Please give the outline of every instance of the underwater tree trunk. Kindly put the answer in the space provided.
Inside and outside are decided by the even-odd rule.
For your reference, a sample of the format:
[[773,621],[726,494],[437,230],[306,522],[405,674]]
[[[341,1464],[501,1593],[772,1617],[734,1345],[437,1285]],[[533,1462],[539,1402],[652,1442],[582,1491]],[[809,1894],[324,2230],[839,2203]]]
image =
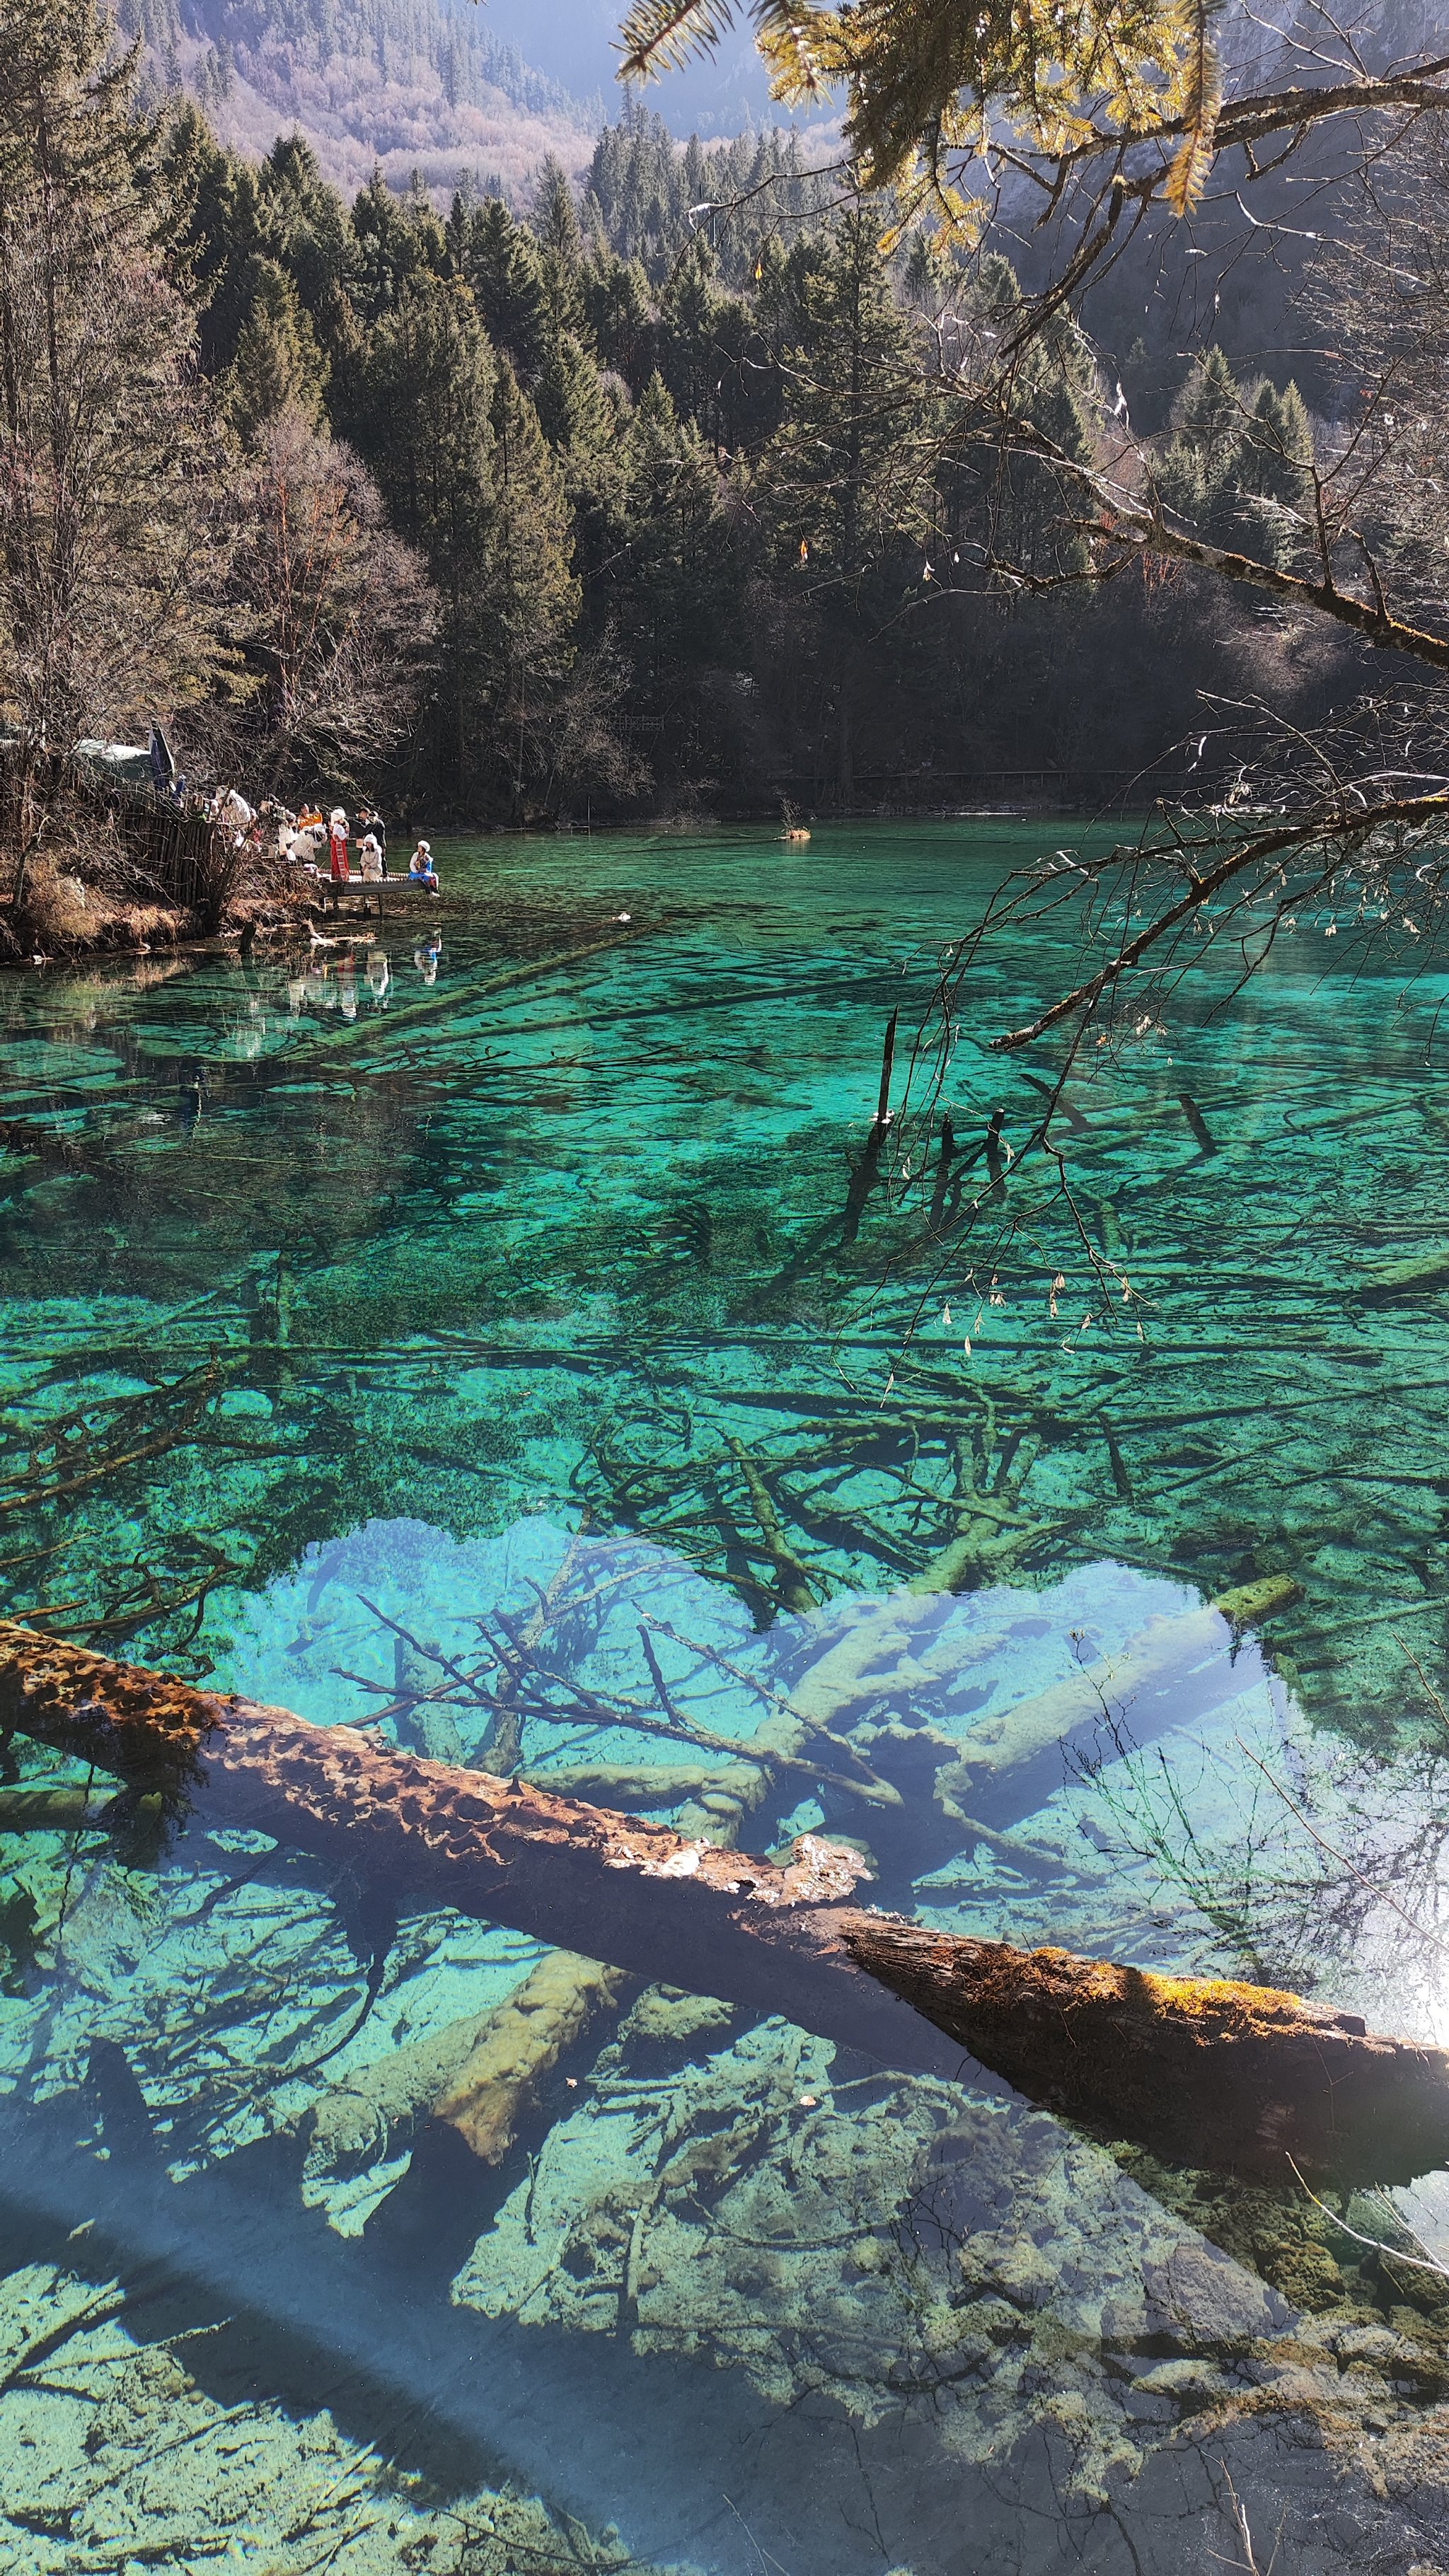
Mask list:
[[270,1835],[345,1867],[379,1907],[448,1906],[623,1969],[775,2015],[902,2068],[960,2077],[966,2051],[1040,2103],[1109,2137],[1129,2136],[1171,2160],[1284,2179],[1290,2154],[1305,2173],[1338,2181],[1404,2179],[1449,2162],[1449,2054],[1367,2034],[1359,2021],[1262,1988],[1156,1976],[1141,1970],[942,1934],[850,1904],[858,1855],[806,1835],[786,1869],[513,1781],[390,1752],[354,1728],[317,1726],[282,1709],[214,1695],[0,1620],[0,1735],[26,1734],[121,1778],[135,1798]]
[[1087,1768],[1110,1753],[1135,1750],[1166,1726],[1201,1717],[1238,1693],[1244,1685],[1236,1660],[1236,1640],[1295,1597],[1299,1584],[1289,1575],[1269,1575],[1225,1591],[1193,1611],[1158,1614],[1118,1651],[1081,1667],[1068,1678],[972,1726],[936,1776],[936,1796],[948,1814],[964,1811],[996,1821],[1026,1813],[1061,1784],[1063,1749],[1074,1751]]

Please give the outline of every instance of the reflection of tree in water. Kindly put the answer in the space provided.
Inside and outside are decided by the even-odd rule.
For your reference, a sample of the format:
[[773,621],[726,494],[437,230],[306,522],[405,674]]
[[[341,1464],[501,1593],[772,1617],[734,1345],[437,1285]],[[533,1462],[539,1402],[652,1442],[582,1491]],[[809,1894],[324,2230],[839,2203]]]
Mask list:
[[1405,1658],[1405,1697],[1419,1701],[1394,1742],[1373,1755],[1327,1733],[1286,1726],[1272,1760],[1238,1734],[1229,1745],[1177,1735],[1167,1745],[1139,1748],[1126,1718],[1106,1716],[1098,1745],[1073,1759],[1124,1849],[1149,1864],[1162,1888],[1185,1897],[1214,1928],[1228,1952],[1255,1981],[1308,1993],[1348,1966],[1364,1974],[1368,1959],[1401,2021],[1413,2006],[1432,2007],[1442,1983],[1447,1952],[1445,1851],[1449,1845],[1449,1714],[1410,1656]]

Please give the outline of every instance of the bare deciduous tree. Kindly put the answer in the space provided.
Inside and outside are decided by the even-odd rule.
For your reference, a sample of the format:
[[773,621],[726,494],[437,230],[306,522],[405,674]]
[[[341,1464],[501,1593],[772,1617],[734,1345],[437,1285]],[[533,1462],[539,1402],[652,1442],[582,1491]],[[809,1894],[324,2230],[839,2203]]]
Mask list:
[[296,786],[318,772],[342,787],[391,751],[407,731],[432,664],[438,609],[419,554],[387,528],[376,485],[351,450],[315,431],[296,411],[285,411],[264,427],[241,475],[246,534],[237,554],[233,579],[239,643],[263,685],[243,713],[251,773],[274,790]]

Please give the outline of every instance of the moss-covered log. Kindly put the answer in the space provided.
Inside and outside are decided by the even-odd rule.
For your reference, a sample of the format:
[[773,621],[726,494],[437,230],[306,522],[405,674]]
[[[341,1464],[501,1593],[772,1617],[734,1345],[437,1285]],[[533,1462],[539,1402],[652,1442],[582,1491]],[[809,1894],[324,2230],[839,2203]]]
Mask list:
[[567,1951],[550,1950],[503,2001],[394,2048],[367,2064],[354,2068],[310,2107],[308,2165],[312,2173],[352,2173],[410,2146],[427,2121],[436,2118],[455,2128],[482,2162],[500,2164],[535,2107],[539,2091],[561,2059],[599,2015],[615,2007],[630,1985],[621,1973]]
[[0,1728],[48,1743],[212,1823],[242,1824],[336,1862],[398,1908],[444,1904],[628,1970],[788,2019],[896,2065],[954,2075],[966,2050],[1051,2109],[1173,2159],[1281,2178],[1291,2155],[1305,2174],[1342,2180],[1400,2180],[1449,2162],[1449,2055],[1365,2032],[1357,2021],[1260,1988],[1161,1978],[1051,1950],[1027,1954],[1001,1944],[948,1937],[853,1905],[854,1855],[804,1836],[788,1869],[511,1781],[391,1753],[351,1727],[320,1728],[284,1710],[213,1695],[0,1621]]
[[1339,2180],[1402,2180],[1440,2166],[1449,2152],[1449,2054],[1369,2033],[1359,2016],[1321,2009],[1279,1990],[1232,1982],[1167,1976],[1048,1948],[1025,1954],[1005,1945],[959,1940],[898,1919],[866,1917],[846,1927],[843,1938],[859,1961],[1022,2091],[1107,2136],[1145,2142],[1166,2162],[1291,2179],[1290,2163]]
[[434,2116],[454,2128],[483,2163],[501,2164],[536,2102],[539,2089],[565,2053],[601,2014],[616,2006],[629,1985],[621,1972],[567,1951],[550,1951],[495,2012],[434,2107]]

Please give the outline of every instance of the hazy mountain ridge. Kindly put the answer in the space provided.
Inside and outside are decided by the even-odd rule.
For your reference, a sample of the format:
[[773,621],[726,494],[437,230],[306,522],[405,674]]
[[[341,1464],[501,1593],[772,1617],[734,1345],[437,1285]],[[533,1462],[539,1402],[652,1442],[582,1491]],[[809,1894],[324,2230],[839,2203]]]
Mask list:
[[144,43],[148,77],[154,88],[185,88],[200,100],[222,140],[254,155],[268,152],[278,133],[297,128],[311,140],[328,175],[347,191],[362,185],[379,163],[390,185],[403,188],[417,169],[430,189],[450,190],[465,173],[520,193],[549,153],[575,174],[586,168],[606,104],[599,95],[579,98],[495,35],[477,8],[453,10],[442,0],[118,0],[121,29]]
[[[390,185],[402,189],[418,170],[431,191],[449,192],[463,176],[522,195],[548,153],[576,176],[586,168],[598,128],[621,111],[623,95],[615,80],[620,0],[367,0],[117,0],[122,32],[144,42],[148,80],[154,92],[183,88],[198,98],[222,140],[254,156],[267,153],[278,133],[297,128],[311,141],[328,176],[349,192],[362,185],[379,162]],[[648,101],[681,137],[694,129],[707,139],[781,122],[752,42],[744,35],[648,90]]]
[[[611,120],[619,115],[618,38],[626,0],[481,0],[481,14],[495,40],[507,42],[540,70],[575,93],[603,92]],[[767,73],[748,29],[742,26],[662,79],[647,84],[643,104],[661,115],[678,140],[696,131],[703,140],[735,135],[751,127],[791,122],[771,98]]]

